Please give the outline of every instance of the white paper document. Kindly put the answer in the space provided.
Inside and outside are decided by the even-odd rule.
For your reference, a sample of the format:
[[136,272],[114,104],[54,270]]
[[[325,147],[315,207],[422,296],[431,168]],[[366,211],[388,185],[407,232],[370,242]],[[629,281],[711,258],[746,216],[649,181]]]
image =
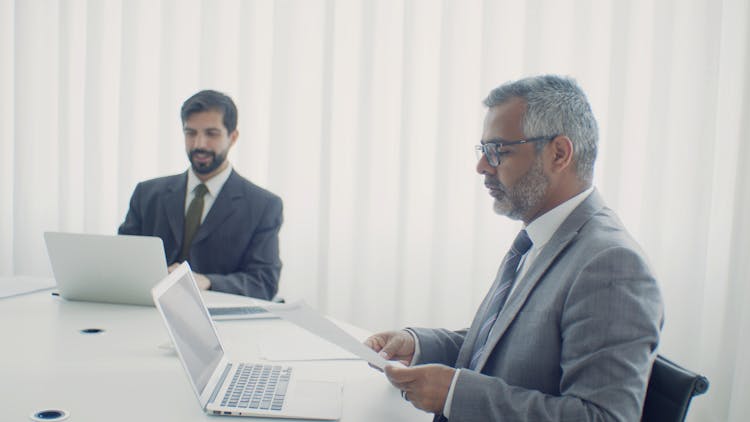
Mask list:
[[275,341],[259,341],[258,346],[260,353],[260,357],[269,361],[282,361],[286,362],[295,361],[354,360],[361,360],[360,357],[302,328],[295,325],[289,334],[297,345],[304,345],[304,347],[289,347],[288,343]]
[[366,346],[354,337],[307,305],[303,300],[286,304],[269,304],[267,309],[279,317],[288,321],[350,352],[366,361],[375,367],[381,370],[388,364],[396,364],[386,360],[371,349]]

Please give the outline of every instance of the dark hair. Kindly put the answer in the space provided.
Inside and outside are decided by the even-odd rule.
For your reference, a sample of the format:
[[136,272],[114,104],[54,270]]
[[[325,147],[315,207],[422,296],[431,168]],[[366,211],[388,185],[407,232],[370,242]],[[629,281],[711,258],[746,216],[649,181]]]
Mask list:
[[195,113],[209,111],[217,111],[222,113],[223,117],[223,123],[228,133],[232,133],[237,127],[238,114],[236,106],[232,99],[228,96],[220,92],[212,90],[203,90],[193,95],[184,102],[181,109],[181,118],[183,125],[190,116]]

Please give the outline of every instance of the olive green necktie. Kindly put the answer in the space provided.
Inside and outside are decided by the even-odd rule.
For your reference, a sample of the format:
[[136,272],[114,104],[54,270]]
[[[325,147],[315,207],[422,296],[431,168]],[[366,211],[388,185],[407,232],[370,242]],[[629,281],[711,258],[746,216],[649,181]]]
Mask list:
[[204,203],[204,199],[203,198],[208,191],[204,184],[199,184],[194,189],[194,196],[188,208],[185,218],[184,235],[181,254],[179,261],[182,262],[188,258],[190,248],[193,238],[201,223],[201,218],[203,213]]

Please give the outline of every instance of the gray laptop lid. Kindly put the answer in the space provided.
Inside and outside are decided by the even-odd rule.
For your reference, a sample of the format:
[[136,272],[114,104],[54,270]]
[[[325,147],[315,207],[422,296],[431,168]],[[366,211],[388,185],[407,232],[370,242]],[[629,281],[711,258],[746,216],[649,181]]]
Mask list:
[[76,300],[154,306],[150,290],[159,281],[167,275],[167,265],[162,241],[159,237],[143,236],[84,234],[77,233],[45,232],[44,237],[53,273],[61,296],[70,300]]
[[222,360],[225,355],[222,345],[187,263],[183,263],[153,288],[152,293],[155,305],[161,313],[176,350],[187,373],[196,394],[201,402],[201,406],[205,407],[208,398],[215,386],[210,386],[211,391],[207,391],[210,379],[220,365],[227,365]]

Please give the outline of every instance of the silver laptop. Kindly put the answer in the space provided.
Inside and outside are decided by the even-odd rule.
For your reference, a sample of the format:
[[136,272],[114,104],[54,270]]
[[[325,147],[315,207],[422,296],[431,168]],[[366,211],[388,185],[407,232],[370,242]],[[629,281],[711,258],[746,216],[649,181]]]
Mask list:
[[84,234],[77,233],[45,232],[44,237],[50,262],[60,295],[64,298],[74,300],[153,306],[153,302],[150,292],[152,287],[167,275],[167,265],[162,241],[159,237],[141,236]]
[[298,379],[292,368],[273,364],[228,362],[216,330],[187,263],[183,263],[153,288],[152,292],[155,304],[162,316],[180,360],[203,409],[206,413],[215,415],[252,416],[256,417],[336,420],[340,418],[342,405],[342,387],[339,383]]

